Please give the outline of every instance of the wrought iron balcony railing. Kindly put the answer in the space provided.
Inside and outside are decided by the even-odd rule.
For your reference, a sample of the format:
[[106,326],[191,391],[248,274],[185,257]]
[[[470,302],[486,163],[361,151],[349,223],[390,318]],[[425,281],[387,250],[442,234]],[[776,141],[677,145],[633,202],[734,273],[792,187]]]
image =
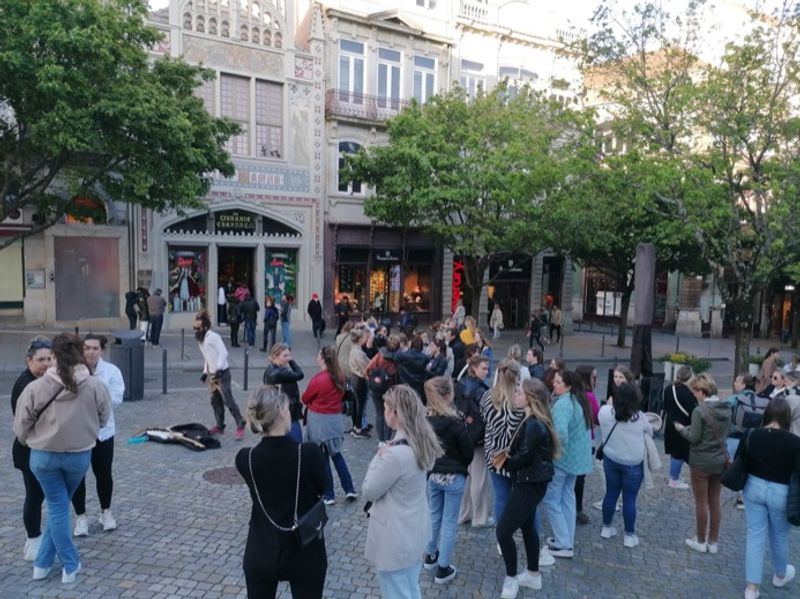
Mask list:
[[384,121],[396,115],[411,102],[407,100],[371,95],[339,89],[331,89],[326,92],[326,99],[325,106],[326,114],[340,116],[376,121]]

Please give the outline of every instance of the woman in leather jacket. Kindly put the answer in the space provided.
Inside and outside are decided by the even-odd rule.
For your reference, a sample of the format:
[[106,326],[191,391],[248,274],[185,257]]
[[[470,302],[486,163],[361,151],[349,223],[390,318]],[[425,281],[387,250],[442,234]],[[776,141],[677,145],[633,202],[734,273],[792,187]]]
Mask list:
[[[518,386],[513,399],[515,407],[525,411],[525,419],[520,424],[507,451],[495,455],[492,460],[496,468],[508,470],[512,477],[512,488],[510,496],[496,529],[496,536],[502,552],[506,571],[501,597],[505,599],[515,599],[520,586],[538,590],[542,588],[542,580],[539,570],[539,534],[534,525],[534,515],[536,508],[543,498],[554,473],[553,459],[558,456],[560,448],[548,406],[548,390],[539,379],[527,379]],[[517,576],[517,551],[513,536],[516,530],[521,530],[527,558],[527,571]]]
[[301,443],[303,439],[300,421],[302,417],[302,406],[297,382],[305,378],[302,370],[292,358],[291,349],[285,343],[275,343],[272,348],[263,378],[263,384],[279,386],[281,390],[289,399],[289,407],[291,418],[291,428],[288,434],[294,441]]

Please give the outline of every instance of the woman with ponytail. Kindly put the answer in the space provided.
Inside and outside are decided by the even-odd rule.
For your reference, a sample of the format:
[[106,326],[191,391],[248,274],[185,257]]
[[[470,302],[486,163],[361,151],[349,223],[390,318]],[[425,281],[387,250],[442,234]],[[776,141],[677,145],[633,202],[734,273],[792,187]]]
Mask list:
[[31,448],[30,468],[40,484],[47,502],[48,519],[38,553],[34,561],[33,579],[38,580],[48,577],[57,555],[62,565],[62,583],[73,583],[81,567],[78,551],[72,541],[70,526],[70,499],[87,471],[99,429],[106,424],[111,410],[109,394],[104,383],[91,375],[83,360],[83,341],[75,334],[61,334],[54,339],[52,350],[56,365],[47,370],[42,377],[30,383],[18,399],[14,425],[14,431],[20,442]]
[[380,449],[371,462],[362,486],[362,492],[370,518],[365,549],[365,555],[376,567],[382,595],[385,599],[421,599],[421,594],[418,580],[422,564],[421,558],[431,534],[430,517],[426,497],[427,473],[443,453],[439,440],[426,418],[425,408],[416,392],[408,385],[395,385],[385,395],[385,423],[396,433],[393,439]]
[[317,443],[323,452],[327,481],[323,498],[326,505],[335,505],[334,486],[330,464],[332,460],[347,500],[352,502],[358,497],[345,459],[341,451],[344,439],[344,428],[342,422],[342,403],[345,391],[344,378],[333,346],[323,346],[317,356],[317,363],[321,370],[311,380],[300,400],[308,407],[307,434],[308,441]]
[[291,528],[296,518],[307,514],[321,498],[327,484],[323,456],[318,446],[312,443],[299,444],[289,435],[292,423],[290,400],[278,387],[269,385],[252,392],[246,407],[246,420],[253,433],[263,435],[256,447],[241,449],[236,455],[235,466],[248,485],[252,502],[248,533],[243,560],[248,599],[275,599],[279,581],[288,581],[293,598],[322,599],[327,566],[326,548],[323,533],[302,548]]

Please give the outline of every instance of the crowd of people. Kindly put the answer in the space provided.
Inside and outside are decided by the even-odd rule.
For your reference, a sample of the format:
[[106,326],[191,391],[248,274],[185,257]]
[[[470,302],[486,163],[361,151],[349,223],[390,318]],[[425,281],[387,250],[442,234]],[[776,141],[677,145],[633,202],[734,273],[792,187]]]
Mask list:
[[[344,323],[334,341],[317,352],[317,371],[301,395],[298,384],[305,376],[287,343],[271,344],[261,387],[251,394],[243,416],[232,395],[227,347],[202,311],[193,326],[204,359],[203,380],[208,382],[215,424],[210,433],[224,435],[226,407],[236,424],[235,439],[243,440],[246,427],[263,437],[256,446],[238,451],[235,464],[250,489],[252,509],[243,565],[249,597],[275,597],[279,581],[289,581],[293,597],[322,597],[326,576],[325,508],[336,505],[334,468],[346,502],[363,501],[369,522],[364,555],[373,565],[384,598],[420,598],[420,570],[432,570],[434,584],[449,584],[457,575],[458,524],[495,528],[496,548],[505,563],[501,598],[514,599],[522,588],[542,589],[541,567],[576,557],[576,527],[592,521],[582,508],[585,477],[596,475],[604,488],[598,534],[606,542],[618,535],[614,522],[621,501],[622,545],[633,551],[641,544],[636,532],[638,496],[642,485],[652,485],[661,462],[652,436],[661,427],[670,464],[665,489],[692,490],[696,531],[684,544],[699,553],[717,553],[722,532],[721,486],[733,458],[743,463],[748,476],[739,501],[746,514],[745,599],[758,598],[766,543],[770,543],[775,586],[784,587],[796,573],[788,562],[790,486],[791,476],[800,476],[800,372],[765,362],[759,377],[737,375],[732,396],[721,400],[714,379],[683,366],[663,393],[664,416],[643,413],[641,393],[629,369],[615,367],[608,397],[597,400],[597,371],[588,364],[569,369],[561,357],[545,362],[541,349],[532,347],[524,354],[516,344],[495,364],[491,342],[470,316],[440,323],[425,331],[391,332],[378,322]],[[125,387],[118,369],[101,358],[107,342],[103,336],[62,334],[53,339],[35,338],[27,349],[27,366],[13,388],[14,464],[22,473],[24,486],[25,559],[34,561],[33,579],[46,579],[58,556],[64,583],[73,582],[82,565],[72,537],[88,534],[84,478],[91,464],[95,477],[103,531],[117,528],[111,511],[114,422],[112,405],[121,402]],[[343,452],[347,433],[357,440],[378,436],[377,450],[358,491]],[[526,566],[520,572],[514,533],[521,532]],[[41,505],[47,500],[48,523],[41,531]],[[366,408],[371,399],[376,421],[370,424]],[[689,485],[680,477],[685,463],[689,466]],[[70,499],[77,515],[71,534]]]

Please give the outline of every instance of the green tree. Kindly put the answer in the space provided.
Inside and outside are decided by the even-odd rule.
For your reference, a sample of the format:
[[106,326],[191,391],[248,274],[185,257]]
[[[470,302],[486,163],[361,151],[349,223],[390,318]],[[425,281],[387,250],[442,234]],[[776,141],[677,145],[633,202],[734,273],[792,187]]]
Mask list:
[[513,251],[535,253],[546,246],[538,224],[541,203],[563,185],[569,162],[579,157],[586,138],[581,120],[577,116],[525,89],[511,95],[503,84],[469,102],[461,88],[433,98],[424,105],[413,105],[387,123],[389,143],[366,148],[348,160],[350,180],[363,181],[376,192],[365,201],[365,213],[374,220],[396,226],[418,227],[437,238],[464,262],[464,293],[472,314],[477,316],[480,296],[488,266],[496,259]]
[[674,19],[653,3],[643,3],[627,16],[614,13],[606,0],[594,15],[598,32],[584,40],[580,48],[586,72],[605,72],[605,84],[598,86],[610,113],[636,149],[659,161],[662,181],[656,197],[665,207],[664,214],[686,224],[717,276],[724,302],[735,311],[735,371],[746,367],[752,333],[754,302],[761,291],[767,289],[785,264],[798,260],[790,251],[793,232],[788,226],[798,213],[797,166],[798,125],[793,103],[799,95],[800,28],[794,7],[786,7],[771,17],[753,14],[748,33],[718,51],[722,59],[710,65],[699,61],[701,14],[694,3],[680,19]]
[[[213,73],[177,60],[149,60],[148,51],[161,37],[161,33],[146,24],[147,3],[141,0],[4,0],[0,5],[0,141],[0,221],[28,209],[39,215],[34,226],[19,236],[33,235],[57,223],[67,212],[76,213],[72,198],[84,195],[122,201],[157,210],[197,206],[209,188],[213,170],[229,176],[234,170],[223,145],[238,129],[235,124],[209,116],[200,100],[192,94],[196,87]],[[2,248],[16,238],[5,238]]]
[[653,159],[648,159],[634,149],[625,153],[601,157],[579,175],[573,174],[571,187],[562,194],[553,196],[544,205],[544,222],[548,230],[553,232],[551,246],[581,263],[600,271],[615,282],[616,290],[621,293],[621,309],[618,331],[617,345],[624,348],[629,307],[635,284],[634,273],[637,245],[642,242],[655,243],[658,270],[680,270],[685,273],[705,272],[707,267],[700,255],[699,248],[690,230],[677,219],[665,217],[663,204],[657,194],[664,182],[660,177],[664,174],[663,166]]

